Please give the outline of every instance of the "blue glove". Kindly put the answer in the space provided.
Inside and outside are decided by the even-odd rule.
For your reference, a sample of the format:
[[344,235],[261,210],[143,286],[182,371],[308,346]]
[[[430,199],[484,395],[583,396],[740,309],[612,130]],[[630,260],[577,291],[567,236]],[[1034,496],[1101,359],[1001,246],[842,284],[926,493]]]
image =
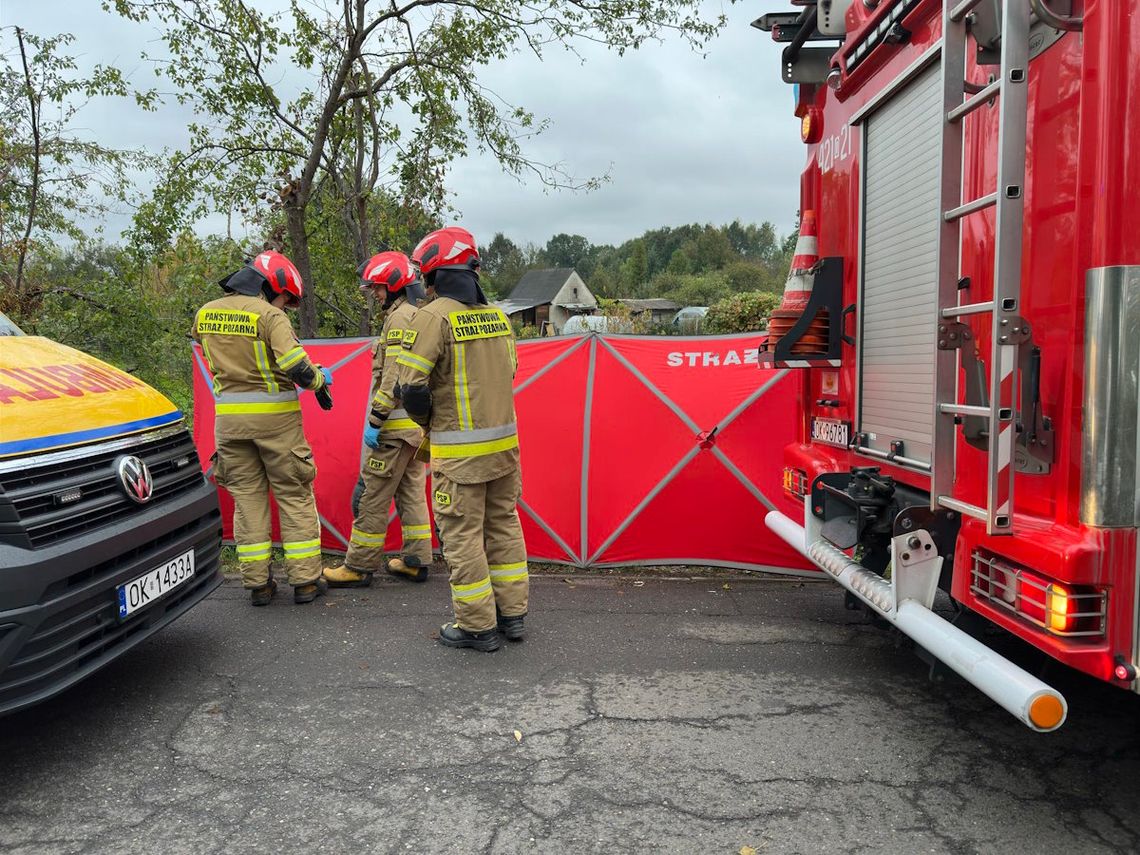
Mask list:
[[364,431],[363,438],[364,444],[371,448],[375,449],[379,448],[380,442],[380,428],[367,425]]
[[322,366],[320,370],[324,378],[326,386],[330,386],[333,385],[333,376],[331,370]]

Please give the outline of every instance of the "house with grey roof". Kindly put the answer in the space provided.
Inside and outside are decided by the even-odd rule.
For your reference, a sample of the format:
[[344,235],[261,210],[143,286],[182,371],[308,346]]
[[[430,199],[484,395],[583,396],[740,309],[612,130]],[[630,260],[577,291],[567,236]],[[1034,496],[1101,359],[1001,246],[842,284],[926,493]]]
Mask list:
[[596,299],[579,275],[571,267],[528,271],[506,298],[496,303],[514,322],[538,327],[542,332],[560,333],[568,320],[575,315],[588,315],[597,311],[598,304]]

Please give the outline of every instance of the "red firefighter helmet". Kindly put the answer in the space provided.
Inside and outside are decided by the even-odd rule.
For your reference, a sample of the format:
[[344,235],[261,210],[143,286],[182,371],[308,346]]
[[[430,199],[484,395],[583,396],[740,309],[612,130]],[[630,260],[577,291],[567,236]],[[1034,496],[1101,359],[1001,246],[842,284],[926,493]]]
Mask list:
[[418,273],[407,256],[402,252],[386,251],[375,255],[357,269],[362,281],[361,290],[375,289],[386,291],[391,294],[396,294],[418,279]]
[[259,254],[249,263],[250,267],[265,277],[271,291],[276,295],[286,294],[287,305],[296,306],[303,294],[302,277],[293,263],[282,254],[274,251],[266,251]]
[[479,265],[479,255],[474,237],[465,229],[453,226],[437,230],[427,235],[416,247],[411,257],[419,266],[424,276],[441,269],[476,269]]

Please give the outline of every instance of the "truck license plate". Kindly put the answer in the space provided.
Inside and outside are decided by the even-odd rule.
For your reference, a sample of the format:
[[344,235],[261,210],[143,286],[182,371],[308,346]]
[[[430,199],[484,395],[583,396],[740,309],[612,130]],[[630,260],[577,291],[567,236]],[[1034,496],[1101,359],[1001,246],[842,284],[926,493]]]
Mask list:
[[812,418],[812,437],[813,441],[846,448],[849,444],[849,423],[840,421],[820,418]]
[[145,607],[168,592],[188,582],[195,574],[194,553],[192,549],[125,584],[118,587],[119,618],[123,619]]

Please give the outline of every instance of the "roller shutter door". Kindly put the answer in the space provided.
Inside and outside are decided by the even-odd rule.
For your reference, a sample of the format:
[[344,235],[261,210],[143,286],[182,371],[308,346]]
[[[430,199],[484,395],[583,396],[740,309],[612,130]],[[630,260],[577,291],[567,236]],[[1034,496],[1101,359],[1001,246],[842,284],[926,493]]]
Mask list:
[[902,456],[930,462],[933,420],[934,362],[939,216],[941,114],[940,67],[935,63],[866,120],[860,375],[859,431],[867,436],[864,445],[889,453],[892,441],[903,441]]

